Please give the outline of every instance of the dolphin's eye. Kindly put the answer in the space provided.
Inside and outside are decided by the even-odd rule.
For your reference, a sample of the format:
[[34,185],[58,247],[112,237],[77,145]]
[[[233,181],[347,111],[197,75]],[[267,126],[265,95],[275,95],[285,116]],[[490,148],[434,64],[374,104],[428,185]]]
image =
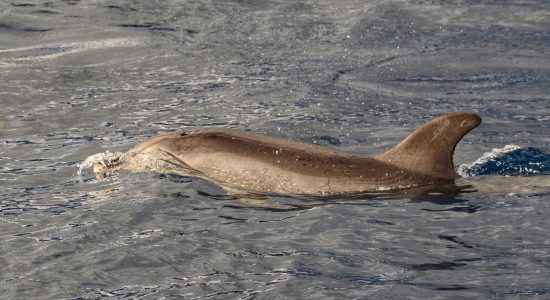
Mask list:
[[186,132],[181,132],[180,131],[179,136],[185,136],[189,134]]

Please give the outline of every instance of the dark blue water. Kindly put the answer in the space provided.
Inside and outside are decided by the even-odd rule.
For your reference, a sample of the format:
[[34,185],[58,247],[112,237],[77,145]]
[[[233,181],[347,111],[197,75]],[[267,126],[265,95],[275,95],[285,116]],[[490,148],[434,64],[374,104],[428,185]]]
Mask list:
[[550,155],[542,150],[537,148],[529,147],[520,147],[516,145],[509,145],[500,149],[493,149],[493,151],[487,153],[472,163],[459,166],[458,170],[460,175],[466,177],[485,175],[523,176],[536,175],[550,175]]
[[[550,4],[546,1],[228,1],[207,0],[185,1],[0,1],[0,299],[168,299],[313,299],[548,298],[550,294],[550,220],[549,128],[550,90]],[[77,176],[77,165],[94,153],[122,151],[160,132],[208,126],[244,129],[369,155],[391,147],[427,120],[452,111],[474,111],[483,117],[482,125],[467,135],[455,151],[455,165],[465,177],[450,185],[424,187],[400,192],[329,198],[268,196],[268,202],[251,203],[228,196],[219,186],[203,180],[166,174],[120,172],[98,182],[89,169]]]

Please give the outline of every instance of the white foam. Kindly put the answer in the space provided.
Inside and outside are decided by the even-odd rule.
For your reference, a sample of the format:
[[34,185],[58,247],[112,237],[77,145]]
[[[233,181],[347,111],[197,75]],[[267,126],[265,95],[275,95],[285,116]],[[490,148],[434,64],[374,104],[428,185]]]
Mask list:
[[517,145],[507,145],[502,148],[495,148],[490,151],[485,153],[475,161],[471,163],[465,164],[461,164],[458,168],[457,173],[462,177],[468,177],[473,176],[467,171],[472,169],[483,165],[491,161],[495,161],[499,157],[507,153],[519,150],[525,148]]
[[108,151],[104,152],[95,154],[88,157],[82,162],[77,165],[78,169],[77,174],[81,177],[82,170],[86,168],[93,167],[96,162],[106,169],[114,164],[121,159],[125,154],[121,152],[117,152],[113,153]]

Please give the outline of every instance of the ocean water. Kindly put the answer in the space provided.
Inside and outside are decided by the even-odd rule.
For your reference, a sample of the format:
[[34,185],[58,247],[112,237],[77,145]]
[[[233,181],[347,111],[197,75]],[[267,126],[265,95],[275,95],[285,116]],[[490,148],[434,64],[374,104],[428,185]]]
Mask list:
[[[550,2],[541,0],[455,0],[371,1],[223,0],[153,1],[16,0],[0,2],[0,298],[5,299],[413,299],[515,298],[540,299],[550,298],[550,50]],[[160,132],[208,126],[235,128],[324,145],[346,151],[371,155],[391,147],[427,120],[452,111],[472,111],[481,114],[483,123],[464,138],[455,151],[455,164],[465,177],[454,185],[422,188],[401,193],[372,194],[355,197],[314,198],[270,196],[276,207],[240,202],[226,195],[220,187],[203,180],[169,174],[121,172],[97,181],[89,168],[77,175],[78,164],[94,153],[123,151]]]

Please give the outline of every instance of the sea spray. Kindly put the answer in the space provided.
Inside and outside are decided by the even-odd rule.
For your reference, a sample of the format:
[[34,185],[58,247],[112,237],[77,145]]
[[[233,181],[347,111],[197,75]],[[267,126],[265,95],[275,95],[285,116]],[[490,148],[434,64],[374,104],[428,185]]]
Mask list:
[[80,177],[83,169],[90,167],[94,167],[94,172],[98,173],[97,172],[97,168],[100,168],[102,170],[107,170],[111,168],[117,164],[121,161],[125,154],[126,153],[118,152],[111,153],[113,152],[105,151],[107,152],[98,153],[87,157],[84,161],[77,165],[78,169],[77,173]]
[[480,175],[509,175],[513,176],[526,175],[550,174],[550,155],[537,148],[531,147],[524,147],[516,145],[507,145],[502,148],[496,148],[491,151],[484,154],[474,162],[460,165],[457,172],[461,177],[470,177]]

